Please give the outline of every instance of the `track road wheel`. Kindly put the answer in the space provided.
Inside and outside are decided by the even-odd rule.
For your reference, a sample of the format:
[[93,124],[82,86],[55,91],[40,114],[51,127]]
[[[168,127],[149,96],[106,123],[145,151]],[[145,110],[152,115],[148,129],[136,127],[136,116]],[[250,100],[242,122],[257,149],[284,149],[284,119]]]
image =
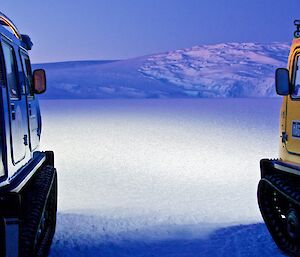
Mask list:
[[20,228],[20,257],[47,257],[55,231],[57,206],[57,177],[56,170],[50,166],[45,166],[36,174],[32,182],[26,187],[22,193],[23,200],[22,211],[22,220]]
[[280,249],[286,254],[290,256],[300,256],[300,193],[299,187],[293,179],[289,179],[282,174],[273,175],[267,176],[260,181],[258,188],[258,202],[263,218],[270,233],[278,247]]
[[286,220],[287,231],[290,238],[294,240],[298,240],[300,235],[300,229],[299,216],[295,209],[290,209],[287,215]]

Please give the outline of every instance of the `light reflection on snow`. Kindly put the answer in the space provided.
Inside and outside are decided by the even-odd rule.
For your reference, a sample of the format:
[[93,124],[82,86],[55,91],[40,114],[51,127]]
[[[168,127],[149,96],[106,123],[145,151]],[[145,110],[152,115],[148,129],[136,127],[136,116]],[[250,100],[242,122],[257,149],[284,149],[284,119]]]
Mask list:
[[[43,117],[43,128],[42,141],[43,149],[54,149],[56,156],[56,164],[59,174],[59,212],[81,215],[92,215],[119,222],[124,221],[128,229],[144,229],[148,227],[161,225],[234,224],[257,222],[261,221],[256,199],[256,189],[259,178],[259,159],[277,157],[279,99],[204,99],[200,100],[97,100],[41,101]],[[114,229],[118,232],[121,226],[116,225]],[[58,220],[58,231],[62,225]]]

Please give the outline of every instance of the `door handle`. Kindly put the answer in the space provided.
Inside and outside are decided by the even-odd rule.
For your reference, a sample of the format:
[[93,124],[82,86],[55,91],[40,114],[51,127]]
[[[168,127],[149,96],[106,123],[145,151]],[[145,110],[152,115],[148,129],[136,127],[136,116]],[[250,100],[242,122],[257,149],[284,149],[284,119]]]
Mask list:
[[33,116],[32,115],[31,103],[29,103],[28,106],[29,116]]
[[15,120],[16,119],[16,115],[15,111],[13,111],[11,112],[12,118],[12,120]]
[[15,108],[15,104],[13,103],[11,103],[11,112],[12,120],[15,120],[16,118]]
[[23,138],[24,141],[24,145],[27,146],[28,144],[28,136],[26,135],[25,134]]

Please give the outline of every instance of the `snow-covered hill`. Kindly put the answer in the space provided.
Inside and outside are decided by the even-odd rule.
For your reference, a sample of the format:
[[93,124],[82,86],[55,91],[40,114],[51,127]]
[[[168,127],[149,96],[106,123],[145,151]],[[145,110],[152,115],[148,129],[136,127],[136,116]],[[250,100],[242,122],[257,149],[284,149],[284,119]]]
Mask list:
[[275,96],[274,81],[274,72],[277,67],[286,67],[289,45],[284,43],[261,44],[257,43],[229,43],[224,44],[196,46],[191,48],[173,51],[165,53],[126,60],[112,61],[91,61],[55,63],[34,65],[34,68],[45,68],[48,75],[48,92],[42,98],[163,98],[186,97],[264,97]]

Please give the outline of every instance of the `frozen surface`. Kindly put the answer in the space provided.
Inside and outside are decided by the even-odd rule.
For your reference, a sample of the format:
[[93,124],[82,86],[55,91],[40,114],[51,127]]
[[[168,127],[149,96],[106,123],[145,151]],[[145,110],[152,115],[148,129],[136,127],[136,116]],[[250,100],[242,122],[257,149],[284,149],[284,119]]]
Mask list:
[[43,116],[43,148],[55,150],[56,163],[59,173],[59,211],[57,232],[51,256],[59,256],[63,249],[65,256],[227,256],[275,256],[277,251],[265,229],[263,224],[249,225],[262,222],[256,200],[256,189],[259,178],[259,160],[264,157],[277,157],[279,99],[222,99],[175,100],[95,100],[41,101]]
[[213,45],[205,45],[158,54],[140,57],[133,59],[113,61],[93,61],[41,64],[35,65],[35,68],[43,68],[47,70],[48,86],[48,93],[41,97],[54,98],[78,98],[82,99],[91,98],[166,98],[174,98],[183,97],[187,98],[236,97],[267,97],[276,95],[274,88],[274,70],[279,67],[286,67],[290,44],[273,42],[268,44],[254,43],[228,43]]

